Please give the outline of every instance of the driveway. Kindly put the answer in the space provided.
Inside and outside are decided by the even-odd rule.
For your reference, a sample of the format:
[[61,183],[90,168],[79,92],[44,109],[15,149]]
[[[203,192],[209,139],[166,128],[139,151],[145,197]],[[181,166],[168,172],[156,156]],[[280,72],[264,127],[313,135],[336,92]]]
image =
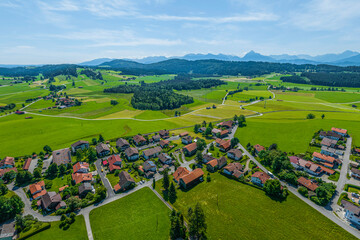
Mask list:
[[42,174],[46,172],[46,171],[50,165],[52,161],[53,156],[52,158],[52,156],[48,158],[48,159],[43,161],[43,163]]
[[106,173],[101,171],[102,167],[101,165],[102,159],[98,159],[95,163],[98,174],[100,177],[103,183],[107,190],[107,198],[111,198],[111,197],[115,196],[115,194],[113,190],[112,186],[109,181],[106,177]]
[[31,173],[33,173],[35,168],[37,167],[38,159],[38,158],[34,159],[33,159],[30,164],[28,171]]

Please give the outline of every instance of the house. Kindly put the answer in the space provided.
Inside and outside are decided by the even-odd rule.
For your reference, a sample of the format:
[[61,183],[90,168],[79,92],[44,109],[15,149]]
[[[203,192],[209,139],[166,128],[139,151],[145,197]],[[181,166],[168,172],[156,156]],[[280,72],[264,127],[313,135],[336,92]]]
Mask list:
[[133,141],[134,141],[136,146],[141,146],[146,144],[146,139],[141,135],[136,135],[133,137]]
[[315,192],[315,191],[319,186],[315,183],[312,181],[303,177],[300,177],[297,181],[299,185],[303,186],[309,190]]
[[229,132],[228,130],[224,130],[220,132],[220,138],[224,138],[228,136]]
[[125,150],[125,154],[126,158],[130,161],[134,161],[138,159],[139,157],[139,153],[137,149],[135,148],[130,147]]
[[351,176],[355,178],[360,179],[360,170],[355,168],[351,168]]
[[181,186],[186,189],[194,185],[200,181],[203,181],[203,177],[204,173],[201,168],[197,168],[188,174],[181,177],[179,181],[180,185]]
[[81,150],[88,149],[89,147],[89,143],[88,141],[80,140],[76,142],[71,145],[72,152],[75,153],[76,153],[77,150]]
[[205,133],[206,129],[206,127],[202,127],[198,129],[198,132],[203,133]]
[[11,168],[13,168],[15,165],[15,161],[13,157],[5,157],[4,159],[0,161],[0,169]]
[[262,172],[258,171],[254,173],[251,177],[251,182],[253,182],[253,183],[263,187],[265,183],[269,178],[270,180],[270,176],[264,172]]
[[235,163],[231,163],[224,167],[224,168],[223,172],[228,175],[235,176],[233,177],[239,178],[244,175],[243,169],[244,169],[243,165],[237,162],[233,162]]
[[326,162],[336,165],[340,163],[333,157],[329,156],[316,152],[314,152],[312,156],[313,156],[313,160],[324,162]]
[[156,164],[152,161],[148,160],[144,162],[142,166],[143,166],[143,170],[146,172],[152,171],[150,172],[156,172]]
[[333,127],[332,126],[331,131],[340,135],[344,137],[348,136],[347,135],[347,130],[345,129],[337,128]]
[[342,199],[341,201],[341,205],[342,205],[345,211],[345,218],[352,223],[357,224],[355,225],[360,225],[360,207],[350,202],[345,200],[346,199]]
[[207,170],[211,172],[213,172],[217,169],[217,165],[218,165],[217,159],[212,159],[214,160],[209,161],[206,163],[207,167]]
[[203,163],[206,163],[210,161],[215,159],[212,155],[208,153],[209,154],[203,154]]
[[161,140],[160,135],[154,135],[155,136],[152,136],[151,140],[153,141],[151,142],[155,142],[153,143],[158,142]]
[[121,171],[119,175],[119,183],[113,187],[115,192],[123,191],[127,190],[131,188],[135,185],[135,181],[134,180],[127,171]]
[[181,138],[188,135],[189,134],[186,130],[186,132],[180,133],[179,136]]
[[130,147],[130,146],[129,142],[126,139],[120,138],[116,141],[116,146],[119,151],[125,151],[126,149]]
[[220,135],[221,131],[220,129],[213,128],[211,132],[213,136],[217,136],[218,132]]
[[66,165],[70,163],[71,163],[71,153],[69,148],[64,148],[66,149],[62,149],[54,151],[53,151],[52,155],[53,157],[52,162],[59,166],[62,164]]
[[5,173],[10,172],[12,171],[17,172],[17,168],[15,167],[11,167],[13,168],[8,168],[0,169],[0,178],[2,178],[3,177]]
[[122,160],[119,155],[113,155],[108,158],[108,164],[109,170],[110,172],[114,172],[116,170],[120,170],[122,166]]
[[194,143],[191,143],[187,145],[184,148],[183,146],[183,151],[186,156],[191,156],[195,154],[197,150],[197,146],[196,142],[192,142]]
[[59,194],[55,192],[48,192],[42,196],[41,197],[41,204],[42,208],[48,211],[57,210],[61,208],[65,208],[66,206],[65,202],[64,202]]
[[16,232],[15,225],[16,225],[14,220],[10,221],[8,221],[0,225],[0,240],[10,240],[14,239],[15,233]]
[[96,146],[96,150],[99,157],[103,157],[110,154],[110,149],[107,144],[101,143],[100,143]]
[[39,182],[32,184],[29,187],[30,194],[31,194],[33,199],[37,200],[47,192],[45,188],[45,184],[44,181],[39,181]]
[[218,147],[222,144],[226,142],[228,140],[224,140],[220,138],[216,138],[215,143],[216,143],[216,147]]
[[173,174],[173,178],[176,183],[179,183],[180,178],[184,176],[189,174],[190,173],[189,170],[185,169],[187,168],[182,167],[178,167],[174,173]]
[[330,147],[335,148],[336,144],[337,144],[337,140],[332,139],[325,137],[324,137],[321,142],[321,146]]
[[338,158],[338,155],[336,153],[336,149],[325,146],[322,146],[321,148],[321,152],[319,153],[336,158]]
[[91,182],[92,180],[92,174],[90,173],[73,173],[72,176],[73,182],[74,180],[75,184],[77,184],[85,182]]
[[181,139],[181,140],[183,144],[188,144],[192,143],[193,138],[189,135],[186,136]]
[[154,158],[158,156],[162,150],[162,148],[158,146],[150,149],[148,149],[143,151],[143,157],[146,159]]
[[159,144],[161,148],[165,148],[169,146],[170,142],[171,141],[165,140],[161,140]]
[[321,166],[318,165],[310,161],[307,161],[298,157],[294,156],[290,156],[289,158],[292,165],[297,170],[302,170],[310,174],[317,176],[321,174],[323,172]]
[[254,147],[256,153],[258,154],[262,151],[265,151],[265,147],[262,146],[258,144],[257,143]]
[[160,130],[159,133],[160,137],[164,139],[169,138],[169,131],[167,130]]
[[160,162],[165,165],[165,164],[168,165],[172,164],[172,158],[166,153],[161,153],[158,157]]
[[86,197],[86,196],[88,193],[93,191],[94,189],[90,182],[85,182],[81,184],[80,184],[78,188],[79,196],[82,198]]
[[77,162],[77,163],[73,165],[73,173],[88,173],[90,168],[89,167],[89,163],[85,162]]
[[231,140],[228,140],[219,145],[220,152],[221,151],[225,152],[229,150],[230,150],[231,146]]
[[219,124],[219,125],[228,129],[231,129],[234,123],[232,120],[228,120],[230,121],[226,121]]
[[242,154],[241,150],[237,149],[231,149],[227,152],[227,156],[232,159],[236,161],[240,160],[242,158]]
[[69,187],[69,185],[65,185],[65,186],[59,188],[59,193],[64,191],[65,189]]
[[26,171],[28,171],[32,160],[32,158],[27,158],[25,161],[22,169]]
[[337,141],[340,139],[341,139],[342,136],[339,134],[332,131],[324,132],[326,131],[322,131],[319,133],[319,137],[322,139],[326,137]]

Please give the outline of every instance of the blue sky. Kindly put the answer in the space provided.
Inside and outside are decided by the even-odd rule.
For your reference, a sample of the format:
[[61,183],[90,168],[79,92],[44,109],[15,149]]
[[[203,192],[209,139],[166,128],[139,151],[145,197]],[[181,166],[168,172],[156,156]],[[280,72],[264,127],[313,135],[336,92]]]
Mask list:
[[221,53],[241,56],[251,50],[265,54],[308,54],[312,55],[349,50],[360,51],[360,0],[253,0],[249,1],[239,0],[225,0],[221,1],[207,0],[63,0],[56,1],[48,0],[0,0],[0,20],[1,24],[0,53],[0,64],[76,63],[101,57],[120,58],[129,58],[151,56],[178,56],[190,53]]

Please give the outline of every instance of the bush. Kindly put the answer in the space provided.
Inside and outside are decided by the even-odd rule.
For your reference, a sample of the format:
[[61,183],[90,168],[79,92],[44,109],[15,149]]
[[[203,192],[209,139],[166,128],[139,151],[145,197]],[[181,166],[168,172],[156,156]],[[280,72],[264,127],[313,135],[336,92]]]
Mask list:
[[310,112],[307,116],[307,119],[315,119],[315,115],[311,113]]
[[51,180],[46,179],[44,180],[45,184],[45,187],[46,189],[50,189],[51,188],[53,183],[52,182]]
[[308,190],[304,187],[302,186],[298,188],[298,192],[302,195],[307,198],[308,196]]
[[26,239],[34,235],[50,228],[51,227],[51,223],[43,223],[43,226],[42,227],[32,231],[31,230],[27,232],[22,236],[17,239],[21,239],[20,240]]

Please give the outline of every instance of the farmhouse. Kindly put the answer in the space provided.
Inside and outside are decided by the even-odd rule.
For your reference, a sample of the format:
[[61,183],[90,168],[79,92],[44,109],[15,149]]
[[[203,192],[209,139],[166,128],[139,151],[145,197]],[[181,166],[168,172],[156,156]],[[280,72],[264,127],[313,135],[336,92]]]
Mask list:
[[257,154],[261,152],[261,151],[265,151],[265,147],[262,146],[258,144],[257,143],[254,147],[255,150]]
[[180,178],[180,186],[181,186],[186,189],[194,185],[200,181],[204,180],[203,179],[204,172],[200,168],[196,168],[196,169],[189,173],[190,174],[184,175],[184,176]]
[[355,178],[360,179],[360,170],[355,168],[351,168],[351,176]]
[[189,170],[185,169],[187,168],[182,167],[178,167],[174,173],[173,174],[173,178],[176,183],[178,183],[181,177],[182,177],[189,174],[190,173]]
[[165,148],[169,146],[170,142],[171,141],[165,140],[161,140],[159,144],[161,148]]
[[92,180],[92,174],[90,173],[73,173],[72,176],[73,182],[74,180],[75,184],[77,184],[85,182],[91,182]]
[[345,218],[351,222],[356,224],[359,225],[360,225],[360,207],[350,202],[343,199],[341,200],[341,204],[344,208],[345,212]]
[[159,133],[160,137],[164,139],[169,138],[169,131],[167,130],[160,130]]
[[242,158],[242,154],[241,150],[237,149],[232,149],[228,151],[227,154],[228,157],[236,161],[240,160]]
[[139,153],[137,149],[135,148],[130,147],[125,150],[125,154],[126,158],[130,161],[134,161],[138,159],[139,157]]
[[219,125],[228,129],[232,128],[232,127],[234,123],[232,120],[228,120],[230,121],[226,121],[219,124]]
[[52,162],[59,166],[59,165],[63,164],[66,165],[70,163],[71,163],[71,154],[69,148],[64,148],[66,149],[62,149],[54,151],[53,152],[53,157]]
[[100,143],[96,146],[96,150],[99,157],[103,157],[110,154],[110,150],[107,144],[101,143]]
[[65,208],[66,207],[66,203],[64,202],[59,194],[55,192],[48,192],[42,196],[41,197],[41,204],[42,208],[48,211],[57,210],[61,208]]
[[309,190],[314,192],[319,186],[315,183],[310,180],[303,177],[301,177],[296,181],[300,184],[299,185],[306,187]]
[[243,168],[243,167],[240,163],[234,162],[235,163],[231,163],[224,167],[224,168],[223,172],[228,175],[231,175],[237,178],[239,178],[244,175]]
[[122,160],[119,155],[113,155],[109,157],[108,160],[109,171],[112,172],[114,172],[116,170],[120,170],[122,166]]
[[188,144],[192,143],[193,138],[189,135],[186,136],[181,139],[181,140],[183,144]]
[[334,157],[329,156],[316,152],[314,152],[313,155],[313,159],[317,161],[325,162],[330,163],[336,165],[339,163]]
[[161,140],[160,135],[156,135],[152,136],[152,142],[159,142]]
[[251,182],[260,186],[264,186],[265,183],[269,178],[270,180],[270,176],[267,174],[263,172],[258,171],[254,173],[251,177]]
[[165,164],[170,165],[172,162],[172,158],[166,153],[161,153],[158,157],[160,162],[163,164]]
[[321,147],[321,152],[319,153],[336,158],[338,158],[337,153],[336,155],[336,150],[333,148],[328,147],[324,146]]
[[218,147],[222,144],[226,142],[227,141],[220,138],[216,138],[215,142],[217,147]]
[[321,142],[321,145],[327,147],[335,148],[336,144],[337,144],[337,140],[332,139],[325,137],[324,137]]
[[134,141],[136,146],[141,146],[146,144],[146,140],[143,136],[139,135],[135,135],[133,138]]
[[113,187],[115,192],[123,191],[127,190],[131,188],[135,185],[135,181],[134,180],[127,171],[121,171],[119,175],[119,183]]
[[90,148],[89,147],[89,143],[88,141],[80,140],[76,142],[71,145],[72,152],[74,153],[78,150],[82,150]]
[[181,138],[188,135],[189,134],[186,130],[186,132],[180,133],[179,136]]
[[228,140],[224,142],[219,145],[220,152],[221,151],[225,152],[229,150],[230,150],[231,146],[231,142],[232,141]]
[[15,165],[15,161],[13,157],[5,157],[4,159],[0,161],[0,169],[11,168],[13,168]]
[[116,141],[116,146],[118,150],[123,151],[125,151],[128,147],[129,149],[130,145],[129,143],[126,139],[120,138]]
[[74,164],[73,169],[73,173],[88,173],[89,171],[89,163],[85,162],[76,162],[78,163]]
[[28,171],[30,166],[30,164],[32,160],[32,158],[27,158],[25,161],[25,162],[22,169],[26,171]]
[[228,136],[229,132],[228,130],[224,130],[220,132],[220,138],[224,138]]
[[155,148],[148,149],[143,151],[143,157],[146,159],[153,158],[158,156],[162,150],[161,147],[153,147]]
[[33,199],[37,200],[47,192],[45,189],[45,185],[44,181],[39,181],[39,182],[32,184],[29,187],[30,194],[31,194]]
[[184,147],[183,146],[183,151],[186,156],[191,156],[195,154],[197,150],[197,145],[194,141],[194,143],[189,144]]
[[332,126],[331,131],[333,131],[333,132],[345,137],[346,135],[347,137],[347,130],[345,129],[337,128],[333,127]]

